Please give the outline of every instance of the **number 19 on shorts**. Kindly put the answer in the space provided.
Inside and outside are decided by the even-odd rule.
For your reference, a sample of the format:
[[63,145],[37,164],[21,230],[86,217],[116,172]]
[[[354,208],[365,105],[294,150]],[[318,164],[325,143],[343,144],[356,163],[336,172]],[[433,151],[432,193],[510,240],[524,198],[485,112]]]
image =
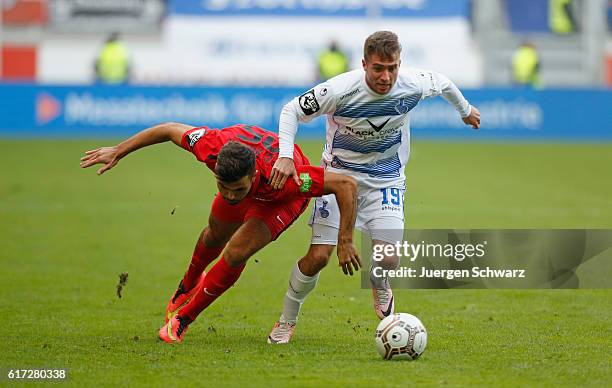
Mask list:
[[403,196],[399,188],[385,188],[380,190],[382,194],[382,206],[398,206],[402,205],[403,201]]

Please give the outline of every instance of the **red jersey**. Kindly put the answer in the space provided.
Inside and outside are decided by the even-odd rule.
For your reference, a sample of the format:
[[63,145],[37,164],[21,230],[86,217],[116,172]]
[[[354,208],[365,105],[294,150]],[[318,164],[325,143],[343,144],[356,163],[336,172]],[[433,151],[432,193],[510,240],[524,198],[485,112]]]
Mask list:
[[308,159],[302,152],[299,146],[295,145],[293,158],[298,175],[301,181],[301,185],[297,186],[292,179],[288,179],[283,189],[275,190],[268,184],[274,163],[278,159],[279,149],[279,137],[274,133],[255,126],[240,124],[221,129],[212,129],[205,127],[194,128],[184,133],[182,139],[182,147],[194,154],[199,161],[204,162],[214,173],[218,154],[222,147],[230,141],[237,141],[250,147],[256,153],[256,167],[258,174],[247,197],[260,201],[282,201],[298,197],[317,197],[323,195],[324,172],[323,168],[311,166]]

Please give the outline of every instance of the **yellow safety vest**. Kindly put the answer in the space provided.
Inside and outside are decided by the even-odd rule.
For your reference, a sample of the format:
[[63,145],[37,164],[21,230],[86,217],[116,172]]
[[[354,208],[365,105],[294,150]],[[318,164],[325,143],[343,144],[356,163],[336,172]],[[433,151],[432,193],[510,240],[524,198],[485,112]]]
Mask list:
[[346,56],[340,52],[334,51],[326,51],[319,56],[319,70],[321,79],[326,80],[344,72],[348,71],[348,60]]
[[549,0],[549,26],[552,32],[559,34],[568,34],[574,32],[574,27],[571,19],[567,13],[565,7],[570,4],[571,0]]
[[128,56],[127,51],[123,44],[119,42],[112,42],[105,45],[99,57],[97,65],[98,74],[98,78],[104,82],[111,83],[121,83],[126,81],[128,76]]
[[513,72],[514,82],[518,84],[525,85],[538,86],[539,84],[538,66],[539,60],[537,52],[534,48],[526,46],[521,46],[515,53],[513,59]]

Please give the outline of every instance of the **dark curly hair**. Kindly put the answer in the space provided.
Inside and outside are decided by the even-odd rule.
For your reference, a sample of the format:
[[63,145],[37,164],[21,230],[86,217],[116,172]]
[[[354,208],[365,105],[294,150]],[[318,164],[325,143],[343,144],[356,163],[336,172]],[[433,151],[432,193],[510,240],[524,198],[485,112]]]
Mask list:
[[255,169],[255,153],[251,148],[237,141],[230,141],[222,147],[218,155],[215,169],[215,173],[220,181],[230,183],[235,182],[246,176],[251,176]]

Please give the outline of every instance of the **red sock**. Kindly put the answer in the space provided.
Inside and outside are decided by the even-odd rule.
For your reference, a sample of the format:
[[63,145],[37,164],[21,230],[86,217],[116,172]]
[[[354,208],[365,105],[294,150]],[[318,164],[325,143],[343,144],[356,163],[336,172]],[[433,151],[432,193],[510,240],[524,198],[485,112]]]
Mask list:
[[235,267],[230,267],[222,256],[221,258],[211,269],[205,277],[202,289],[194,296],[188,304],[179,311],[180,316],[187,316],[192,321],[206,308],[235,283],[240,276],[245,264]]
[[207,247],[204,243],[201,236],[200,236],[195,247],[189,267],[184,276],[182,282],[183,286],[186,291],[190,290],[197,284],[202,273],[209,264],[217,258],[224,248],[224,246],[218,247]]

